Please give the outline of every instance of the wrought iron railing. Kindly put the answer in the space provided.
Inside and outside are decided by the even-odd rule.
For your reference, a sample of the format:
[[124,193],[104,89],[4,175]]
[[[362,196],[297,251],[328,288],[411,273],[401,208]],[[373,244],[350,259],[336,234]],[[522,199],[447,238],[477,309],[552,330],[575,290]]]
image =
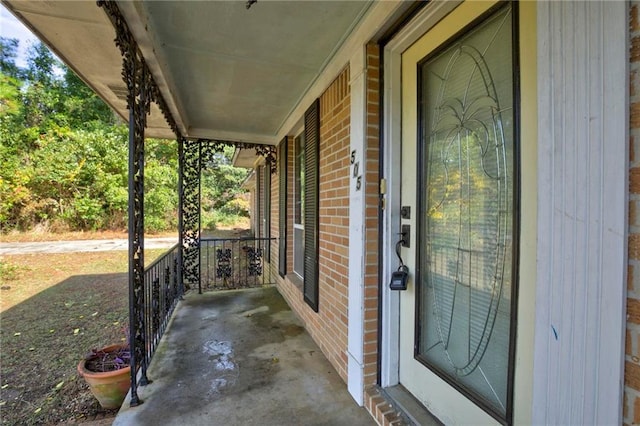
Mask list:
[[[144,292],[141,318],[130,318],[130,321],[138,321],[138,327],[142,328],[141,340],[135,342],[136,356],[132,357],[132,372],[140,371],[140,380],[132,380],[132,395],[137,394],[137,387],[150,383],[147,377],[147,369],[177,304],[184,292],[179,274],[181,269],[179,256],[180,248],[177,244],[144,269]],[[270,271],[270,243],[275,239],[265,238],[235,238],[231,239],[209,238],[201,238],[200,243],[200,270],[199,291],[206,290],[233,289],[255,287],[273,284]]]
[[179,249],[177,244],[167,252],[157,259],[145,269],[144,283],[146,304],[144,310],[147,340],[147,356],[149,362],[165,330],[174,308],[181,295],[178,276],[178,255]]
[[229,239],[217,238],[201,238],[200,243],[200,285],[199,290],[213,290],[258,287],[273,284],[270,271],[270,245],[274,238],[233,238]]
[[[136,365],[132,365],[132,372],[141,369],[141,377],[139,382],[132,381],[132,386],[145,385],[150,382],[147,378],[147,368],[165,330],[178,301],[183,293],[179,276],[179,245],[177,244],[144,269],[144,304],[142,308],[142,317],[143,338],[143,342],[136,342],[137,351],[141,356],[134,357]],[[136,389],[132,389],[132,396],[136,390]],[[129,320],[135,321],[134,317]]]

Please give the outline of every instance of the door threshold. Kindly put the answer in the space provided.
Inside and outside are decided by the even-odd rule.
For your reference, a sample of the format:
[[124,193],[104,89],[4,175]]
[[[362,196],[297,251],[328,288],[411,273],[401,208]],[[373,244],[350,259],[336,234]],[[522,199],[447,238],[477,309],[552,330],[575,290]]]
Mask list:
[[381,395],[391,402],[415,425],[424,426],[441,426],[444,424],[435,417],[403,386],[399,384],[397,385],[381,389],[380,390]]

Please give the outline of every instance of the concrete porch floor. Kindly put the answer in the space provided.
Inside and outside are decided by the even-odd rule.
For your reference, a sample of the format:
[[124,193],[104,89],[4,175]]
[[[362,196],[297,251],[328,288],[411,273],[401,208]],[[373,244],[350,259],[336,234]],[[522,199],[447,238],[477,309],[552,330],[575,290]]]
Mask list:
[[274,287],[258,289],[238,290],[201,294],[190,293],[180,302],[148,370],[148,377],[154,382],[138,389],[138,395],[145,403],[132,409],[126,400],[113,425],[262,425],[345,425],[354,426],[376,424],[363,407],[358,407],[348,392],[345,384],[304,329],[301,323]]

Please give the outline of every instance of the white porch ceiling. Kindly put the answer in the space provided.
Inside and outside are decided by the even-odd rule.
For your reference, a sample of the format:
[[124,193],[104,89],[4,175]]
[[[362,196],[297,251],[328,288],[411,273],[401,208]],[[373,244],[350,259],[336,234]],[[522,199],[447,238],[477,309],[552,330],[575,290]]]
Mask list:
[[[118,2],[119,7],[144,56],[180,130],[185,136],[271,144],[277,143],[281,127],[339,48],[366,14],[372,3],[367,1],[286,1],[260,0],[247,10],[244,0],[226,1],[174,1]],[[48,45],[123,118],[128,119],[125,99],[126,89],[121,77],[121,56],[114,42],[115,31],[104,10],[93,1],[41,1],[1,0],[7,7]],[[146,135],[170,138],[174,137],[157,107],[153,106]]]

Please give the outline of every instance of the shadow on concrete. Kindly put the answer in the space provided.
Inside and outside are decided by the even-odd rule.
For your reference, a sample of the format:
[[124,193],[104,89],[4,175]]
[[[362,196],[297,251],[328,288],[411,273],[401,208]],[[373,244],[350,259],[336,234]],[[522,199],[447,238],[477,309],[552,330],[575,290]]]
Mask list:
[[139,396],[145,403],[133,409],[125,402],[115,421],[115,425],[297,425],[372,425],[374,421],[363,408],[357,406],[347,391],[346,386],[310,337],[274,287],[206,293],[201,295],[190,293],[180,303],[151,363],[148,374],[153,383],[139,388]]

